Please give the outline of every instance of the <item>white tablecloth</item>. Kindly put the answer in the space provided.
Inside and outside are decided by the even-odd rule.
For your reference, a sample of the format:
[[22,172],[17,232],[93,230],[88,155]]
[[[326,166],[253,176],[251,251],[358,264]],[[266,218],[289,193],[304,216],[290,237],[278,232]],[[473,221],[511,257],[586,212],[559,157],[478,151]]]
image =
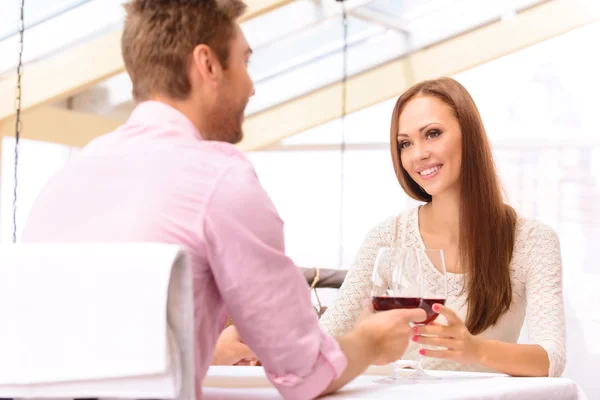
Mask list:
[[[585,400],[586,396],[574,381],[564,378],[517,378],[494,374],[441,371],[427,371],[432,375],[441,376],[441,380],[422,382],[414,384],[388,385],[373,382],[377,375],[361,375],[335,395],[324,397],[334,399],[416,399],[420,400],[479,399],[506,399]],[[263,369],[259,367],[210,367],[204,383],[203,400],[249,399],[273,400],[282,398],[267,380]],[[380,373],[383,371],[370,369],[370,373]]]

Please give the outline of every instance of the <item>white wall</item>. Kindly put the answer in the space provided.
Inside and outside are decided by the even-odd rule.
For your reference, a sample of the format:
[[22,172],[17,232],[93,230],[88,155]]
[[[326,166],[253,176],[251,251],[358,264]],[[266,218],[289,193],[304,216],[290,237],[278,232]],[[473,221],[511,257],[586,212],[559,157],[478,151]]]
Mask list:
[[[48,179],[62,167],[70,157],[76,154],[78,150],[64,145],[26,140],[21,140],[19,147],[19,161],[17,183],[17,237],[19,237],[29,211],[39,192],[43,187]],[[13,232],[14,167],[15,153],[14,149],[15,143],[14,138],[4,137],[2,143],[2,158],[0,184],[0,242],[8,243],[12,242]]]

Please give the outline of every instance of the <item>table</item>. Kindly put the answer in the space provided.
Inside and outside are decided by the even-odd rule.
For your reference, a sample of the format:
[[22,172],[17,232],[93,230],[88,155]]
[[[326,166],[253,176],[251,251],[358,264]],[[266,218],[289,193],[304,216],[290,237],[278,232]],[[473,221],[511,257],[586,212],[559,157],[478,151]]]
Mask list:
[[[376,367],[369,370],[335,394],[323,398],[326,399],[399,399],[406,400],[411,399],[426,400],[483,399],[487,400],[503,399],[586,400],[586,396],[576,383],[567,378],[520,378],[497,374],[492,374],[446,371],[427,371],[429,374],[439,376],[441,380],[421,382],[416,384],[388,385],[373,382],[376,377],[388,374],[389,368]],[[266,377],[262,367],[219,366],[210,368],[204,382],[203,400],[223,400],[250,399],[273,400],[282,398]]]

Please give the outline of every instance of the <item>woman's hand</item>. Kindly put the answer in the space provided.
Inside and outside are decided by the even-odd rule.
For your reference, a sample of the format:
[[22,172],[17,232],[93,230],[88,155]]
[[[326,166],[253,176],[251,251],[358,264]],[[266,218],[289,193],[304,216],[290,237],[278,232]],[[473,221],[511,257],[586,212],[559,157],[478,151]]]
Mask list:
[[242,340],[235,326],[232,325],[228,327],[221,333],[217,342],[213,358],[212,365],[256,365],[256,357],[250,348],[242,342]]
[[[437,350],[421,349],[420,352],[423,356],[451,360],[463,364],[480,364],[482,359],[482,342],[485,340],[471,334],[466,327],[463,321],[450,309],[439,304],[435,304],[432,309],[447,318],[448,326],[435,323],[425,326],[414,326],[415,335],[412,340],[420,344],[446,348],[446,350]],[[421,335],[430,335],[435,337],[426,337]]]

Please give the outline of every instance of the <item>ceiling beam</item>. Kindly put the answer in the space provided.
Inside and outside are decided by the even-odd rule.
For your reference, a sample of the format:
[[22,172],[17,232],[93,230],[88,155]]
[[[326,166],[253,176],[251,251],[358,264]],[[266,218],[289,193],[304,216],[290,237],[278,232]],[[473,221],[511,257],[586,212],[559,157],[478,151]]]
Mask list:
[[[119,120],[112,120],[99,116],[70,110],[63,108],[48,106],[42,106],[26,111],[22,116],[22,129],[21,138],[26,139],[57,143],[77,147],[83,147],[95,138],[112,131],[125,121]],[[15,137],[15,117],[10,117],[0,122],[0,137]]]
[[361,9],[350,10],[348,14],[356,18],[361,19],[369,23],[377,24],[393,30],[397,31],[402,34],[406,35],[410,35],[410,29],[402,23],[399,19],[368,8],[359,8]]
[[248,7],[246,13],[240,18],[239,22],[243,22],[269,12],[293,2],[295,0],[244,0]]
[[[600,20],[600,7],[592,0],[551,0],[520,13],[512,19],[493,23],[349,78],[347,89],[347,112],[353,112],[397,96],[415,82],[440,76],[452,75],[543,41],[577,28]],[[244,125],[245,138],[239,146],[246,151],[258,150],[272,145],[287,137],[330,121],[341,116],[341,85],[337,83],[248,117]],[[46,99],[33,104],[31,97],[25,97],[29,99],[24,113],[25,125],[32,129],[23,137],[82,147],[95,137],[112,130],[122,122],[84,113],[49,107],[40,108],[38,114],[33,106],[51,101]],[[51,92],[50,88],[59,93],[59,85],[64,89],[72,74],[60,66],[51,64],[51,60],[44,60],[47,71],[59,71],[46,75],[54,78],[37,82],[46,94]],[[0,97],[0,112],[3,106],[7,111],[4,122],[0,116],[0,134],[5,135],[14,135],[14,118],[5,119],[12,116],[13,103],[10,96]],[[122,63],[120,54],[103,53],[95,63],[88,62],[91,69],[115,70],[118,66],[116,60]],[[103,80],[93,73],[86,75],[82,62],[93,56],[91,51],[87,56],[81,53],[77,56],[71,54],[73,63],[79,63],[80,73],[78,87],[82,89],[81,82],[98,81]],[[32,65],[27,71],[25,94],[35,94],[35,76]],[[96,47],[88,44],[91,49],[107,49],[106,44]],[[4,91],[0,80],[0,93],[13,93]],[[48,129],[48,126],[60,126],[62,129]],[[82,122],[69,124],[76,119]],[[97,40],[105,40],[110,34]],[[62,96],[57,94],[52,100]],[[265,4],[262,0],[255,2]]]
[[[71,47],[48,58],[26,64],[22,93],[22,110],[27,109],[67,98],[91,87],[126,70],[121,55],[121,48],[120,43],[122,31],[116,30],[105,34],[76,46]],[[16,79],[14,74],[6,74],[0,78],[0,121],[15,115],[14,98],[11,94],[15,94]],[[246,0],[249,9],[239,21],[242,22],[258,16],[289,3],[294,0]]]
[[[600,8],[598,0],[550,0],[518,13],[514,18],[495,22],[349,78],[347,82],[347,112],[354,112],[399,95],[413,84],[421,80],[453,75],[583,26],[600,20]],[[248,117],[244,126],[245,140],[239,145],[246,150],[258,150],[277,143],[285,138],[335,119],[341,117],[341,83],[336,83]]]

